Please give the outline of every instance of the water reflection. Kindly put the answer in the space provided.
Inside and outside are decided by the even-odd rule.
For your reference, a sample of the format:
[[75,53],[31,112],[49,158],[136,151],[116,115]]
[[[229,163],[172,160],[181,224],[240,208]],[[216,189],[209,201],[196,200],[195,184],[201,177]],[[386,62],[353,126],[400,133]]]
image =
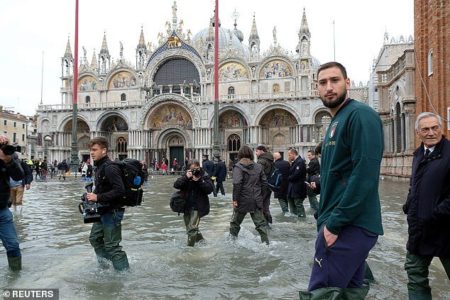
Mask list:
[[[186,247],[186,236],[182,218],[170,210],[168,203],[175,177],[161,176],[152,179],[145,195],[145,201],[142,207],[128,209],[123,224],[123,245],[128,254],[132,271],[123,274],[117,273],[112,268],[104,269],[99,268],[88,240],[90,225],[83,224],[77,206],[84,184],[77,181],[35,183],[30,191],[26,191],[23,215],[16,217],[16,224],[23,251],[23,270],[18,276],[8,272],[5,258],[0,266],[4,275],[0,277],[0,288],[60,288],[61,299],[277,299],[296,299],[300,289],[305,289],[308,283],[316,233],[314,219],[309,215],[307,222],[297,223],[295,218],[283,217],[277,203],[273,201],[272,207],[274,222],[270,237],[271,243],[269,247],[262,245],[250,217],[245,219],[238,239],[234,242],[228,239],[228,231],[231,214],[231,200],[229,192],[225,197],[211,198],[211,214],[202,220],[201,229],[208,243],[192,248]],[[369,256],[369,262],[377,279],[370,292],[368,299],[407,299],[406,274],[403,268],[407,228],[401,208],[407,193],[407,183],[383,181],[380,186],[385,233]],[[448,299],[449,283],[439,262],[435,261],[430,270],[432,287],[435,299]],[[227,180],[225,188],[230,192],[230,182]],[[5,257],[5,250],[1,247],[0,256]]]

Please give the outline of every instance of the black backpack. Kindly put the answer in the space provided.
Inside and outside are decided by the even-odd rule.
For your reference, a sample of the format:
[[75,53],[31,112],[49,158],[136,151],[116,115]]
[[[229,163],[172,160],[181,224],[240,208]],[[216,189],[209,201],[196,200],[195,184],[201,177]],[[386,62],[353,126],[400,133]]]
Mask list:
[[141,205],[143,198],[143,191],[142,186],[144,182],[144,176],[142,168],[142,163],[135,159],[127,158],[121,161],[117,161],[111,162],[120,167],[123,183],[125,187],[126,193],[122,200],[122,204],[125,206],[137,206]]
[[280,189],[282,181],[282,174],[280,170],[274,166],[273,166],[271,171],[269,174],[267,179],[269,187],[272,191],[276,192]]
[[170,206],[173,212],[179,213],[178,214],[178,215],[184,211],[186,203],[186,197],[185,192],[181,190],[176,190],[172,195],[170,199]]

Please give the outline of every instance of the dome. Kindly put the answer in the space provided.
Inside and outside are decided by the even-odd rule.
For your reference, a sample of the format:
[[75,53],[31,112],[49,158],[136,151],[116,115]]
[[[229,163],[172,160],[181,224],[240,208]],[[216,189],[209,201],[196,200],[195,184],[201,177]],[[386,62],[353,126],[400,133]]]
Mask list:
[[[246,46],[242,43],[232,30],[219,27],[219,45],[220,53],[230,48],[235,51],[241,56],[247,58],[248,56],[248,50]],[[207,42],[210,40],[210,29],[212,30],[212,34],[214,35],[214,28],[206,28],[194,35],[192,40],[192,44],[198,49],[200,53],[203,53]]]

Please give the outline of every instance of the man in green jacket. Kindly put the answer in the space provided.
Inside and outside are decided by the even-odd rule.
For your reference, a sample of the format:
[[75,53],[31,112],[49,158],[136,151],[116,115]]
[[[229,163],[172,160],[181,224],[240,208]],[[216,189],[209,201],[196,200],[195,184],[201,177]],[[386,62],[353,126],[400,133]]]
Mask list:
[[318,236],[316,241],[314,262],[308,292],[300,292],[300,299],[330,299],[338,295],[347,299],[365,299],[369,287],[363,284],[366,257],[376,242],[379,235],[383,234],[380,203],[378,189],[380,167],[383,151],[383,136],[381,119],[373,109],[362,103],[349,98],[347,92],[351,84],[344,67],[338,62],[330,62],[318,67],[318,90],[323,103],[329,110],[332,116],[332,120],[325,136],[322,148],[321,197],[318,214]]

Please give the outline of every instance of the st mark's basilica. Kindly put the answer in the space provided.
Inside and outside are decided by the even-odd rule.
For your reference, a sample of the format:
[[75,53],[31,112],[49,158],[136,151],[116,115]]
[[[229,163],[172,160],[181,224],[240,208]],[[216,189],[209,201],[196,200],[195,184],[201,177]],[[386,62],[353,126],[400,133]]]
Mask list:
[[[119,58],[113,61],[109,52],[105,33],[100,52],[89,61],[85,49],[81,50],[78,83],[78,106],[77,137],[80,161],[89,159],[88,141],[95,136],[106,136],[111,144],[111,159],[131,157],[149,162],[166,158],[171,162],[174,158],[183,163],[185,158],[201,158],[203,154],[211,154],[213,141],[214,91],[213,73],[214,23],[212,17],[207,27],[194,35],[183,29],[183,21],[178,19],[176,1],[172,7],[172,19],[166,23],[166,32],[158,35],[158,45],[146,44],[142,28],[136,51],[136,59],[134,65],[125,59],[121,44]],[[227,162],[234,159],[241,145],[247,144],[254,148],[259,144],[266,144],[271,151],[280,151],[286,159],[288,147],[295,147],[302,154],[311,149],[321,140],[330,117],[317,94],[316,71],[320,63],[311,55],[311,36],[304,10],[298,32],[297,49],[285,50],[277,39],[276,26],[272,33],[273,40],[269,49],[262,52],[255,15],[247,40],[235,24],[233,29],[219,28],[219,125],[221,158]],[[61,63],[61,104],[39,106],[37,123],[39,138],[45,146],[49,161],[69,159],[71,150],[72,114],[73,57],[69,41]]]

